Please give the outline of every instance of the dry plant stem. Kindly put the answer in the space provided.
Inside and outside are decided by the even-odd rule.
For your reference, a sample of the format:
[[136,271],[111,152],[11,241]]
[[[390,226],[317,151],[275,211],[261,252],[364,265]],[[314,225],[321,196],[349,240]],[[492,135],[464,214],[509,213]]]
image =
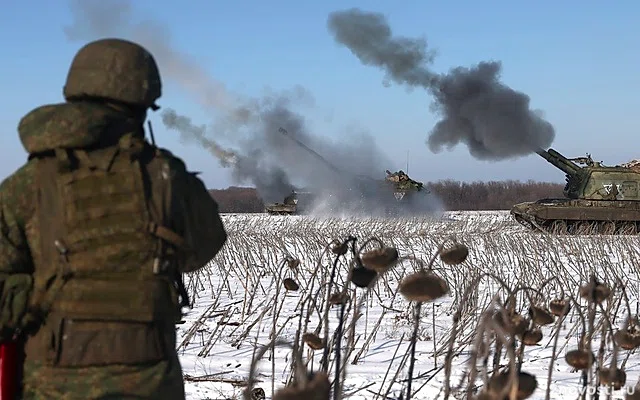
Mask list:
[[[603,358],[604,356],[606,338],[606,334],[608,332],[613,343],[612,359],[610,365],[610,381],[609,388],[612,389],[614,377],[615,377],[615,370],[617,367],[617,360],[619,345],[616,340],[615,337],[612,324],[607,311],[602,306],[602,304],[598,303],[602,316],[606,323],[606,325],[602,324],[602,332],[601,345],[599,355],[599,364],[601,369],[604,364]],[[600,378],[598,373],[596,384],[600,385]],[[611,396],[611,390],[609,390],[607,396],[609,399]],[[608,303],[608,307],[609,309],[612,303]],[[624,292],[624,287],[622,289]]]
[[[588,307],[588,317],[587,346],[587,351],[592,354],[592,337],[594,332],[595,306],[593,302],[589,302]],[[591,358],[589,358],[588,368],[584,371],[583,375],[585,379],[582,386],[586,389],[587,386],[592,384],[593,373],[592,370],[593,367]],[[584,374],[589,374],[585,377]]]
[[437,337],[436,328],[436,320],[435,315],[436,313],[435,304],[432,304],[432,339],[433,347],[434,363],[434,367],[438,367],[437,342],[436,335]]
[[[360,311],[368,297],[377,283],[389,270],[388,270],[382,274],[378,273],[369,284],[355,306],[353,315],[348,330],[349,332],[350,344],[353,344],[352,341],[355,336],[355,327],[361,316],[361,311]],[[346,356],[343,364],[341,365],[340,361],[341,357],[339,352],[341,343],[338,339],[336,357],[336,374],[338,374],[341,369],[343,375],[345,376],[348,359],[350,352]],[[342,330],[344,310],[342,308],[339,320],[339,327],[336,332],[338,338],[342,337]],[[401,257],[396,261],[395,266],[407,260],[413,260],[422,263],[424,261],[410,257]],[[379,244],[380,248],[384,247],[382,241],[376,238],[373,238],[366,241],[364,245],[361,246],[359,251],[362,251],[368,242],[375,241]],[[341,296],[345,296],[348,289],[346,284],[341,293]],[[334,386],[336,390],[342,387],[342,380],[340,380],[340,385],[336,384]],[[359,258],[356,257],[354,261],[359,264]],[[394,299],[397,294],[397,290],[395,290],[393,296]],[[349,274],[353,271],[352,267]],[[335,382],[338,382],[337,377]]]
[[[606,343],[606,337],[607,329],[605,324],[602,324],[601,331],[600,345],[598,352],[598,369],[602,369],[604,365],[604,359]],[[600,374],[596,372],[595,381],[595,386],[599,387],[601,383]],[[599,396],[599,392],[594,395],[595,400],[598,400]],[[612,377],[613,379],[613,374],[614,372],[612,368]],[[615,361],[615,356],[614,359]]]
[[[405,333],[403,332],[398,343],[398,344],[395,349],[392,357],[388,367],[386,371],[382,381],[380,385],[380,389],[382,389],[383,388],[392,365],[396,357],[402,343],[404,339]],[[375,399],[377,399],[380,395],[380,391],[377,392]],[[388,392],[388,390],[386,394],[385,395],[385,399]]]
[[[476,334],[470,359],[468,363],[470,372],[469,373],[469,377],[467,389],[467,398],[472,399],[472,389],[477,376],[477,367],[476,369],[478,354],[478,349],[482,348],[484,341],[484,335],[487,329],[487,326],[491,318],[491,314],[485,310],[482,314],[478,324]],[[497,296],[495,296],[492,302],[496,301]]]
[[272,321],[271,340],[272,338],[271,357],[272,376],[271,383],[272,393],[275,393],[275,344],[276,330],[277,320],[284,303],[281,304],[279,309],[278,299],[281,288],[282,280],[282,271],[285,267],[287,263],[287,258],[280,263],[278,271],[278,278],[274,302],[274,307]]
[[[355,336],[355,328],[358,321],[362,315],[360,311],[376,284],[382,277],[384,275],[378,274],[374,278],[370,284],[366,289],[359,299],[356,306],[354,308],[354,313],[349,325],[348,329],[349,333],[349,337],[352,338]],[[342,365],[342,370],[343,374],[345,374],[348,361],[348,357],[350,354],[349,352]],[[414,258],[402,257],[396,262],[396,266],[402,262],[409,259],[413,259]],[[392,300],[395,299],[398,293],[398,289],[393,291]],[[351,349],[354,347],[351,341],[349,348]],[[384,315],[386,311],[382,313],[380,319]],[[346,292],[346,286],[345,289]]]
[[[509,395],[509,400],[516,400],[517,394],[517,385],[515,385],[517,377],[517,372],[515,362],[516,357],[513,348],[513,339],[496,323],[491,319],[490,315],[484,315],[481,325],[478,326],[478,335],[476,340],[476,344],[480,344],[485,332],[488,331],[493,331],[497,342],[501,342],[507,350],[509,361],[509,378],[506,387],[500,393],[498,398],[501,398],[506,394],[505,391],[510,388]],[[467,390],[467,398],[472,399],[472,389],[477,373],[475,369],[477,353],[472,358],[473,362],[470,364],[472,368],[469,380],[469,384]]]
[[543,297],[543,293],[539,290],[529,286],[518,286],[512,291],[511,295],[515,298],[518,292],[522,291],[523,292],[524,292],[528,299],[530,304],[533,305],[534,303],[529,292],[531,291],[538,295],[539,297]]
[[[294,351],[301,351],[301,346],[304,346],[304,343],[300,344],[300,338],[303,332],[307,332],[308,324],[310,320],[310,315],[312,314],[312,310],[317,313],[322,322],[322,315],[318,307],[316,298],[313,294],[316,281],[314,278],[309,287],[308,293],[301,305],[301,309],[304,310],[304,305],[308,304],[306,316],[304,312],[301,312],[299,320],[298,329],[296,333],[296,338],[294,344]],[[318,271],[322,263],[317,262],[312,273],[312,276],[316,277],[320,275]],[[289,383],[293,377],[296,367],[294,358],[292,365]],[[320,256],[319,261],[323,257],[330,248],[330,244],[325,246],[324,250]],[[313,362],[313,357],[306,363]],[[318,332],[320,327],[316,328]],[[323,288],[321,284],[319,288]]]
[[[340,257],[339,255],[334,259],[333,267],[328,285],[327,298],[325,302],[323,316],[323,323],[324,337],[327,338],[329,337],[329,313],[331,306],[328,300],[332,293],[334,276],[335,276],[335,270],[339,261]],[[328,342],[323,351],[323,355],[321,361],[321,368],[324,372],[328,372],[328,361],[329,345]]]
[[[556,276],[552,276],[544,281],[539,285],[540,289],[539,288],[540,292],[543,292],[546,285],[552,282],[552,281],[556,281],[557,284],[559,281],[558,277]],[[560,286],[562,290],[562,286],[560,284]]]
[[[507,302],[513,301],[512,306],[515,307],[515,300],[518,292],[522,291],[526,295],[530,305],[533,305],[534,303],[529,292],[532,291],[538,295],[538,296],[542,297],[542,293],[538,290],[534,288],[527,286],[518,286],[511,292],[509,298]],[[520,341],[520,346],[517,353],[517,370],[520,372],[523,361],[525,345],[524,341]],[[495,362],[494,367],[495,369]],[[515,347],[515,341],[514,344]]]
[[616,285],[617,288],[619,288],[622,294],[627,312],[628,316],[632,315],[630,303],[626,290],[626,285],[622,281],[619,276],[615,275]]
[[547,384],[545,396],[545,400],[550,400],[550,394],[552,377],[554,366],[556,359],[556,355],[560,333],[560,328],[562,324],[566,317],[567,312],[569,308],[569,303],[566,303],[563,311],[563,315],[556,320],[555,328],[554,333],[554,341],[552,349],[552,354],[548,370],[547,380]]
[[[492,327],[496,334],[496,338],[507,347],[509,362],[509,376],[508,383],[506,387],[511,389],[508,391],[509,400],[517,400],[518,386],[516,384],[518,371],[515,365],[515,354],[513,349],[514,345],[513,344],[514,340],[508,336],[506,332],[499,326],[495,322],[491,321]],[[499,394],[501,397],[505,395],[506,390],[503,389]]]
[[520,345],[516,354],[516,367],[518,372],[520,372],[521,371],[524,355],[525,344],[524,341],[520,341]]
[[[335,354],[335,369],[333,387],[333,396],[334,400],[339,400],[341,397],[342,388],[341,375],[341,369],[342,365],[341,358],[342,337],[344,329],[344,317],[346,305],[346,301],[342,301],[340,305],[338,322],[338,326],[335,333],[335,342],[334,346]],[[351,242],[352,252],[355,260],[357,264],[360,264],[359,254],[369,242],[376,241],[382,249],[383,246],[383,242],[376,238],[372,238],[366,241],[356,253],[355,249],[356,237],[350,237],[345,243]],[[323,357],[324,366],[328,367],[328,347],[325,347],[325,351]],[[340,293],[341,298],[346,299],[346,293],[349,287],[348,281]],[[337,258],[332,271],[334,277],[337,264]],[[354,265],[352,262],[349,272],[349,276],[352,273]],[[328,327],[325,325],[325,331],[328,337]]]
[[[566,314],[569,304],[567,304],[564,309],[565,315],[564,315],[556,321],[556,329],[554,341],[554,345],[552,351],[552,355],[549,368],[548,378],[546,392],[546,400],[549,400],[550,392],[550,387],[553,369],[553,364],[555,360],[555,356],[560,332],[559,332],[561,323],[566,318],[567,314]],[[584,336],[586,329],[586,322],[579,303],[575,297],[569,294],[564,294],[564,291],[562,291],[562,296],[569,299],[572,306],[571,308],[576,311],[578,315],[581,322],[582,331]],[[583,375],[583,387],[586,389],[586,377],[583,371],[582,377]],[[581,396],[583,399],[586,394],[586,390],[582,390],[584,391]]]
[[[305,313],[301,311],[298,320],[298,330],[297,328],[293,348],[293,353],[301,352],[300,340],[303,331],[302,328],[302,324]],[[289,384],[295,373],[295,369],[297,368],[297,359],[294,357],[292,361],[290,378],[287,380]],[[308,297],[302,301],[301,310],[304,310],[304,306],[307,300],[313,300]],[[309,313],[307,311],[307,316]]]
[[[261,347],[255,354],[252,360],[250,368],[249,375],[247,383],[247,387],[244,392],[243,395],[244,400],[252,400],[251,395],[252,390],[255,383],[255,377],[257,370],[257,364],[267,351],[277,346],[286,346],[292,348],[292,346],[290,343],[283,340],[275,340],[275,337],[267,344]],[[303,379],[307,379],[303,371],[299,374],[302,375]]]
[[[383,275],[381,274],[377,274],[368,286],[354,308],[354,314],[349,327],[350,337],[355,334],[355,326],[361,315],[360,310],[372,290]],[[334,397],[342,386],[341,381],[338,385],[338,375],[341,367],[343,371],[346,369],[346,358],[344,365],[341,366],[340,359],[340,343],[338,339],[336,354],[336,381],[334,384]],[[398,258],[395,264],[396,266],[404,261],[409,260],[418,261],[424,269],[424,263],[422,260],[412,257],[405,257],[407,256]],[[339,320],[339,327],[336,331],[337,337],[340,338],[342,330],[343,314],[344,310],[341,309],[342,314]],[[383,247],[383,242],[376,238],[368,240],[365,244],[372,241],[377,241],[381,248]],[[341,294],[344,297],[349,286],[345,286]],[[396,298],[397,290],[394,293],[393,298]],[[432,258],[431,264],[435,261],[435,257]],[[364,247],[364,245],[360,247],[360,252]],[[359,260],[357,257],[355,260]]]
[[[348,362],[356,343],[355,334],[356,336],[355,324],[359,318],[363,315],[358,308],[354,308],[352,318],[352,326],[354,326],[354,329],[349,329],[348,332],[347,348],[346,353],[343,358],[342,366],[341,364],[340,369],[340,381],[341,383],[340,388],[341,392],[347,377],[347,368]],[[353,291],[353,297],[350,302],[349,305],[356,303],[356,299],[357,295],[355,291]]]
[[364,249],[368,244],[372,242],[376,242],[377,243],[379,248],[383,248],[384,247],[384,243],[380,239],[376,237],[372,237],[372,238],[367,239],[359,248],[356,253],[357,257],[359,258],[362,253]]
[[[512,289],[501,279],[497,277],[497,280],[506,291],[507,289],[507,294],[506,299],[499,311],[504,321],[508,321],[510,318],[510,313],[515,313],[517,301],[515,293],[519,287]],[[499,369],[504,343],[500,341],[496,341],[495,346],[495,350],[493,356],[492,371],[496,371]],[[511,351],[515,352],[516,345],[516,341],[511,341]]]
[[411,389],[413,377],[413,373],[415,362],[415,356],[418,332],[420,324],[420,318],[422,302],[417,302],[414,307],[414,327],[411,338],[410,343],[410,355],[408,371],[407,388],[406,396],[406,400],[411,400]]
[[[340,305],[338,324],[336,331],[335,350],[335,372],[333,385],[334,387],[334,400],[339,400],[341,397],[343,383],[341,379],[341,370],[345,372],[347,357],[345,357],[345,364],[343,367],[341,360],[341,355],[342,339],[344,328],[344,316],[346,303],[342,302]],[[352,319],[351,326],[349,327],[350,337],[355,335],[355,325],[360,317],[360,309],[366,299],[368,294],[380,278],[382,274],[377,274],[371,283],[367,287],[365,292],[354,309],[354,315]],[[374,237],[367,240],[362,244],[355,255],[354,260],[360,267],[360,254],[368,243],[375,242],[379,245],[379,248],[384,248],[384,243],[379,239]],[[349,287],[347,283],[344,287],[341,293],[342,297],[346,298],[346,293]],[[355,248],[355,239],[352,243],[352,248]],[[349,276],[353,270],[353,263],[349,273]]]
[[[409,363],[407,385],[406,400],[411,400],[411,387],[415,362],[415,355],[418,331],[420,326],[421,302],[417,302],[415,305],[414,320],[414,327],[410,343],[410,358]],[[426,267],[430,271],[434,263],[447,241],[447,239],[438,246],[436,253],[435,251]],[[421,271],[425,270],[425,266],[421,262]]]
[[[369,347],[374,338],[377,334],[380,328],[382,321],[385,317],[388,311],[389,310],[383,309],[371,332],[370,332],[363,345],[359,352],[356,354],[351,363],[352,365],[356,365],[361,357]],[[397,291],[396,291],[393,298],[395,298]]]
[[[322,266],[322,260],[326,253],[328,252],[332,245],[336,244],[340,245],[339,241],[335,240],[330,243],[324,246],[324,248],[318,259],[314,268],[312,272],[312,276],[316,277],[320,276],[324,277],[324,273],[321,273],[320,270]],[[331,293],[330,293],[333,282],[327,282],[329,283],[323,281],[320,287],[327,291],[324,294],[326,304]],[[316,310],[318,309],[317,302],[312,289],[313,287],[313,283],[308,295],[308,299],[311,299],[313,305]],[[321,316],[321,323],[325,323],[325,318]],[[307,321],[305,321],[304,331],[306,331],[307,327]],[[335,275],[335,266],[332,274]]]
[[453,323],[451,333],[449,339],[447,353],[445,357],[445,369],[444,400],[448,399],[450,395],[451,389],[450,385],[451,367],[453,356],[458,325],[463,309],[466,304],[466,300],[472,291],[476,290],[481,281],[485,277],[490,277],[496,280],[502,287],[506,289],[508,293],[511,293],[510,288],[498,277],[490,273],[482,273],[473,280],[465,290],[462,295],[456,311],[453,317]]
[[[409,354],[408,352],[405,352],[399,366],[394,375],[387,389],[387,390],[383,396],[384,400],[389,398],[389,393],[390,393],[394,383],[398,380],[397,379],[402,371],[402,367],[403,367]],[[399,347],[400,345],[401,341],[398,345]]]
[[346,306],[346,302],[342,302],[340,305],[340,311],[337,330],[336,329],[335,360],[335,372],[333,385],[334,387],[334,400],[339,400],[341,396],[341,389],[342,385],[340,381],[341,354],[341,341],[343,330],[344,313]]
[[[328,299],[332,294],[335,278],[337,266],[340,259],[342,255],[336,255],[332,268],[329,281],[327,292],[327,299],[325,302],[325,307],[323,317],[324,337],[327,338],[329,337],[329,311],[331,307],[329,303]],[[321,361],[321,368],[323,372],[328,372],[328,356],[329,348],[328,342],[323,351],[323,355]],[[355,255],[355,243],[357,239],[351,236],[343,242],[342,245],[351,244],[351,250]]]

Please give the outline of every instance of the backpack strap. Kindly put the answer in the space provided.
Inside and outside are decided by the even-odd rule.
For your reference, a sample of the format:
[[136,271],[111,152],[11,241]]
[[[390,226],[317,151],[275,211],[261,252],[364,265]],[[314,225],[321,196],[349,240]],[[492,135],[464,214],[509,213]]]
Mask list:
[[170,243],[174,246],[183,251],[189,251],[188,247],[184,238],[172,230],[164,226],[159,225],[154,222],[150,222],[147,227],[148,232],[157,237],[165,241]]
[[[153,264],[153,274],[159,274],[169,272],[180,298],[179,303],[179,307],[192,307],[189,296],[183,281],[181,272],[175,263],[169,261],[171,257],[175,255],[176,251],[185,253],[190,251],[184,238],[176,232],[171,229],[156,222],[152,221],[147,224],[147,231],[152,235],[158,238],[158,251]],[[119,141],[118,149],[122,152],[127,152],[132,158],[141,154],[147,149],[152,151],[155,158],[165,158],[161,151],[157,146],[149,144],[139,137],[132,134],[128,134],[123,136]],[[138,162],[139,169],[143,167]],[[147,175],[142,170],[144,178]]]

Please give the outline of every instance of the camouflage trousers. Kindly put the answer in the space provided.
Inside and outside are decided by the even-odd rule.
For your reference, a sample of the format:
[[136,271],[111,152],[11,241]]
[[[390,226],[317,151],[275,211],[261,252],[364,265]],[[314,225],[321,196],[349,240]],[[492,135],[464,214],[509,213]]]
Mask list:
[[65,400],[150,399],[161,399],[184,400],[185,395],[182,371],[177,355],[170,359],[149,365],[131,366],[118,365],[101,367],[81,368],[61,368],[44,366],[40,364],[27,361],[24,366],[24,381],[23,400]]

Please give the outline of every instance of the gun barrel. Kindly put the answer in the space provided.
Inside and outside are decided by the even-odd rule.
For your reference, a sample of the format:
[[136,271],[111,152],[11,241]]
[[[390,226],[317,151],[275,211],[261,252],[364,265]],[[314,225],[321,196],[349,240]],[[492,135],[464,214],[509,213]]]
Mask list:
[[572,175],[576,175],[581,171],[581,167],[572,162],[568,159],[553,149],[545,150],[539,149],[535,152],[545,159],[550,163],[560,169],[567,174]]
[[342,173],[343,171],[336,167],[315,151],[307,146],[299,140],[293,136],[289,135],[287,130],[281,127],[280,126],[279,132],[286,136],[294,142],[300,147],[304,149],[313,155],[328,167],[337,173]]

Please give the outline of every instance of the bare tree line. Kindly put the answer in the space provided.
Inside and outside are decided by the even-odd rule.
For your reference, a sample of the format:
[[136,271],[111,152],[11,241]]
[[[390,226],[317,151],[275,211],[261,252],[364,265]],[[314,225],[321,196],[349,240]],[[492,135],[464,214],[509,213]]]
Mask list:
[[[430,191],[442,199],[447,210],[503,210],[510,209],[514,204],[525,201],[532,201],[543,198],[558,197],[563,197],[562,190],[564,185],[559,183],[529,181],[525,182],[511,180],[503,181],[488,181],[464,182],[452,180],[445,180],[436,182],[430,182],[425,185]],[[231,186],[225,189],[211,189],[210,193],[219,204],[222,213],[258,213],[264,211],[264,203],[257,192],[255,188]]]

